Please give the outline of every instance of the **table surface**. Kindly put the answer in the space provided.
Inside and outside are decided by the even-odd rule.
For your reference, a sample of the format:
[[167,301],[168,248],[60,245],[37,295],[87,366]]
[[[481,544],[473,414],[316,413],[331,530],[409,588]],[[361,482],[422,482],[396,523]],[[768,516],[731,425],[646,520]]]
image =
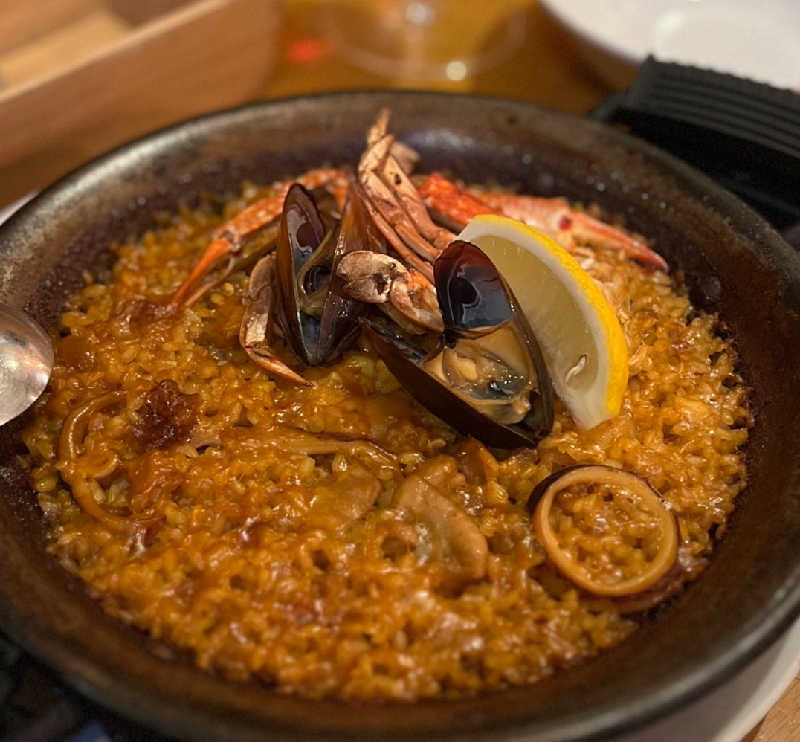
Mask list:
[[[532,0],[505,0],[501,3],[482,5],[482,12],[496,13],[500,6],[519,9],[525,19],[525,29],[521,47],[504,61],[474,77],[459,81],[444,80],[437,82],[385,77],[367,72],[346,62],[337,48],[327,40],[321,27],[321,7],[327,0],[289,0],[286,5],[277,66],[259,97],[274,98],[311,92],[363,88],[432,88],[455,91],[484,93],[531,101],[544,106],[573,113],[585,113],[615,90],[584,62],[578,42],[567,34]],[[800,738],[800,677],[796,679],[758,727],[750,732],[742,742],[785,742]],[[617,70],[617,80],[632,79],[635,70]],[[42,171],[39,187],[45,186],[50,179],[49,174]]]

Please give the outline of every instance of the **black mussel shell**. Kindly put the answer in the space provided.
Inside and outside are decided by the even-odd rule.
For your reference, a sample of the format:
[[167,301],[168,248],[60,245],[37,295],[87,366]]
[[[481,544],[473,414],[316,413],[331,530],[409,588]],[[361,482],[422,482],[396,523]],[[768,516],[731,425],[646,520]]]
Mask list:
[[358,319],[366,309],[366,305],[348,296],[344,291],[345,280],[336,274],[336,268],[342,257],[352,251],[364,249],[369,240],[368,232],[371,228],[371,220],[365,204],[363,195],[356,184],[351,184],[346,204],[344,208],[330,267],[330,278],[320,320],[319,340],[317,350],[317,363],[324,363],[333,359],[355,338],[359,327]]
[[446,330],[459,335],[478,334],[486,328],[493,328],[514,318],[514,311],[510,299],[510,291],[492,262],[478,247],[466,241],[456,240],[445,249],[434,263],[434,278],[440,310]]
[[298,357],[306,364],[313,364],[319,339],[319,318],[301,311],[296,277],[322,243],[325,236],[324,224],[311,194],[299,184],[294,183],[288,191],[281,216],[277,245],[277,268],[278,278],[279,316],[287,342]]
[[327,233],[321,244],[295,277],[298,286],[299,306],[300,311],[319,317],[322,312],[322,308],[330,280],[334,253],[338,237],[338,225],[335,224]]
[[[552,428],[554,417],[554,397],[551,379],[533,331],[513,292],[489,257],[474,244],[461,240],[454,240],[440,255],[434,264],[434,277],[437,297],[445,328],[443,339],[446,344],[454,345],[459,338],[479,338],[506,324],[514,326],[516,337],[525,345],[525,351],[537,376],[537,386],[530,396],[531,408],[525,418],[515,426],[525,429],[528,437],[537,440],[547,435]],[[469,433],[479,438],[475,432]]]
[[525,427],[527,423],[511,425],[499,423],[489,418],[452,391],[424,369],[422,363],[427,355],[419,346],[401,332],[397,326],[379,318],[362,318],[361,325],[365,336],[375,351],[402,386],[408,390],[422,405],[463,434],[473,436],[491,448],[509,450],[535,446],[539,439],[548,433],[553,422],[546,428]]
[[[433,351],[427,354],[396,326],[376,319],[362,319],[362,325],[365,335],[377,353],[402,385],[424,406],[462,433],[476,438],[492,448],[508,450],[533,446],[551,430],[554,416],[552,384],[533,333],[512,292],[489,258],[476,246],[463,241],[454,241],[442,253],[433,266],[438,300],[445,327],[444,333]],[[536,375],[536,384],[529,394],[530,410],[520,422],[502,422],[479,408],[486,400],[460,393],[428,370],[445,346],[455,346],[462,337],[480,344],[507,328],[509,336],[528,360],[528,366]],[[503,394],[502,389],[494,389],[491,394]]]
[[[358,327],[358,317],[364,306],[342,293],[340,280],[335,275],[335,266],[341,256],[352,250],[359,249],[366,211],[362,202],[354,197],[348,200],[338,233],[326,236],[325,225],[312,195],[299,184],[293,184],[287,193],[281,218],[277,246],[277,264],[280,306],[279,318],[288,343],[297,356],[307,365],[317,365],[331,361],[355,337]],[[307,311],[310,298],[318,311]]]

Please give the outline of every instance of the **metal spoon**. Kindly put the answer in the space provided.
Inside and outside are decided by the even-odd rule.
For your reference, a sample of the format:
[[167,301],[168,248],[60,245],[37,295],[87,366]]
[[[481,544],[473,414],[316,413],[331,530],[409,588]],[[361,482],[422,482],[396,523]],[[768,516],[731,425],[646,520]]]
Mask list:
[[44,391],[54,364],[54,357],[52,343],[45,331],[32,319],[23,312],[0,303],[0,425],[5,424],[26,410]]

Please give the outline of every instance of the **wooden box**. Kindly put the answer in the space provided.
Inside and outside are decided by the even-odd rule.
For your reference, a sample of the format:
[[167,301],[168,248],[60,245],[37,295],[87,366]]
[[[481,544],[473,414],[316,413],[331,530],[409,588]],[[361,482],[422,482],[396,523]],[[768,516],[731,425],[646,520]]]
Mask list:
[[135,136],[184,118],[262,96],[275,61],[282,7],[279,0],[19,0],[0,0],[0,206],[39,188],[92,157]]

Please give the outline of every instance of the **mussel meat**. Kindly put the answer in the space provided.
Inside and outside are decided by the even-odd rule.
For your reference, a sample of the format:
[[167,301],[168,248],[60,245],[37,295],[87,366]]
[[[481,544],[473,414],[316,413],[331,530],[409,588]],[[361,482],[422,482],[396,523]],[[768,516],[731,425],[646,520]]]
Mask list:
[[491,447],[505,449],[533,446],[551,430],[553,422],[553,395],[552,384],[535,337],[510,288],[487,256],[474,244],[456,240],[444,250],[434,264],[435,287],[445,329],[432,349],[427,352],[396,327],[375,319],[362,319],[362,326],[371,344],[393,374],[423,405],[464,434],[473,436]]

